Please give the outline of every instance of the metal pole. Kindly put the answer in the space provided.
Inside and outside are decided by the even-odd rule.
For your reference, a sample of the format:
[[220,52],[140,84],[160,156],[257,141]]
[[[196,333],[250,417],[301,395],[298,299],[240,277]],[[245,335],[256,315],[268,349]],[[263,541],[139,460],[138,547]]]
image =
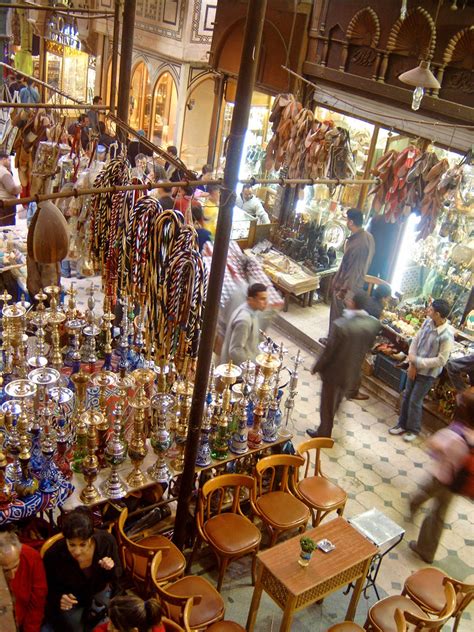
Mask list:
[[[117,115],[124,123],[128,123],[129,115],[129,104],[131,77],[132,58],[133,50],[136,4],[136,0],[127,0],[124,5],[122,24],[121,54],[118,92]],[[121,130],[117,130],[119,133],[119,139],[124,143],[127,137]]]
[[215,240],[197,362],[194,388],[189,421],[189,427],[185,451],[184,469],[181,477],[173,540],[180,549],[184,547],[189,516],[188,504],[192,494],[198,445],[206,395],[216,327],[232,223],[233,208],[235,201],[235,190],[238,180],[241,159],[258,64],[258,60],[267,4],[267,0],[251,0],[248,4],[247,16],[241,60],[224,177],[224,185],[221,191],[221,202],[218,217]]
[[109,101],[112,114],[115,112],[116,99],[117,83],[118,57],[120,25],[120,10],[121,0],[115,0],[115,9],[113,27],[112,57],[111,66],[111,73],[110,90]]

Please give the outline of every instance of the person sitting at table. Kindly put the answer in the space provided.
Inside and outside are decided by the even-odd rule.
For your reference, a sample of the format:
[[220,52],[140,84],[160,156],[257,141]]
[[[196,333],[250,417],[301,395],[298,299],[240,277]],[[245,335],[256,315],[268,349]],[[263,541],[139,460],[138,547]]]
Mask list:
[[159,603],[156,599],[152,598],[145,601],[139,597],[134,595],[126,595],[113,598],[110,602],[109,607],[109,621],[105,622],[94,628],[93,632],[165,632],[165,627],[161,621],[162,617],[162,611]]
[[83,632],[90,629],[105,617],[110,598],[115,589],[122,570],[116,542],[113,536],[107,532],[94,529],[92,514],[86,507],[79,507],[64,515],[62,529],[63,538],[53,544],[45,553],[44,560],[48,585],[48,594],[46,610],[46,619],[55,632]]
[[40,632],[44,614],[47,590],[46,576],[40,554],[33,548],[20,542],[15,532],[1,532],[0,537],[0,569],[2,569],[14,602],[16,624],[20,632]]

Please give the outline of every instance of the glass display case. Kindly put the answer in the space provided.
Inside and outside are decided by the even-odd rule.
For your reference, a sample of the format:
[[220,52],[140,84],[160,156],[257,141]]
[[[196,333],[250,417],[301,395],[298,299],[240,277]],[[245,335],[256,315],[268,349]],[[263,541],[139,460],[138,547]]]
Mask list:
[[252,222],[257,221],[253,217],[238,207],[234,207],[232,228],[231,235],[231,240],[239,241],[248,239],[251,226]]

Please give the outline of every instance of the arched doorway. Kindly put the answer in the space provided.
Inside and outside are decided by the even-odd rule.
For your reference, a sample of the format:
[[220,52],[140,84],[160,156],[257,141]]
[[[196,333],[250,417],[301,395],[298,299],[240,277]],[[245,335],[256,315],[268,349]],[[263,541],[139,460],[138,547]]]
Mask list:
[[200,171],[202,166],[207,163],[209,146],[209,137],[214,101],[214,90],[215,84],[213,76],[210,76],[199,82],[192,91],[187,100],[182,140],[181,145],[180,156],[190,168]]
[[150,125],[150,115],[151,93],[149,74],[146,66],[144,62],[139,62],[135,67],[133,71],[130,89],[130,100],[129,125],[136,130],[144,130],[147,136]]
[[[111,88],[112,60],[110,59],[108,63],[106,78],[105,93],[106,97],[104,103],[111,104]],[[115,102],[117,101],[117,97],[119,80],[120,58],[119,54],[117,64],[117,72],[115,90]]]
[[153,100],[153,109],[150,139],[157,145],[165,147],[173,143],[176,123],[177,95],[177,90],[175,82],[170,72],[164,72],[158,79],[155,85]]

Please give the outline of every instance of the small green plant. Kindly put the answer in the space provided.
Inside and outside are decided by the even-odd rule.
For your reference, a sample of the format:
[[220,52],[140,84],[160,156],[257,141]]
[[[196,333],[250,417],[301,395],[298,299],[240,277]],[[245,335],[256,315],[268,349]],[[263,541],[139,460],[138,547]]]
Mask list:
[[317,549],[317,543],[311,538],[306,536],[302,536],[300,539],[300,545],[302,550],[307,553],[311,553]]

